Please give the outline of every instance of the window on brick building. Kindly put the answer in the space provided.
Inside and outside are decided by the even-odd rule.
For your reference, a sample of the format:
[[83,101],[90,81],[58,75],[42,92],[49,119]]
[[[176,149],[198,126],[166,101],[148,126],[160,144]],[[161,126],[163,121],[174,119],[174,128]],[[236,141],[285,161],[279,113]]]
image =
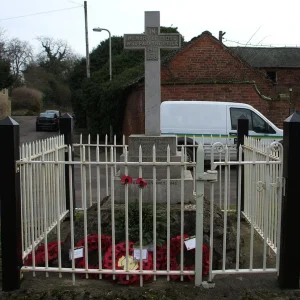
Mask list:
[[267,71],[267,78],[271,80],[273,83],[277,83],[277,75],[276,71]]

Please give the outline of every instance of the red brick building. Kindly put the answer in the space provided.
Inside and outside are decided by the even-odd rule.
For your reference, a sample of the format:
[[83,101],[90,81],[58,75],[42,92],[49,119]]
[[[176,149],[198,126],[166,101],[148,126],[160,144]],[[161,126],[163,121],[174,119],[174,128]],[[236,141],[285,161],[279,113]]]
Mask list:
[[[283,120],[289,115],[290,95],[298,105],[300,86],[300,62],[300,49],[296,48],[297,57],[291,55],[287,58],[288,51],[277,52],[278,58],[274,58],[274,53],[270,56],[268,52],[275,48],[261,51],[257,50],[266,48],[252,48],[251,54],[248,48],[232,47],[227,47],[206,31],[183,46],[180,50],[169,53],[167,57],[162,60],[161,69],[161,95],[162,101],[174,100],[223,101],[247,103],[256,108],[278,126],[282,127]],[[131,134],[144,133],[144,83],[142,77],[132,88],[130,93],[126,100],[126,107],[123,128],[123,132],[127,137]],[[288,92],[291,87],[293,92]]]

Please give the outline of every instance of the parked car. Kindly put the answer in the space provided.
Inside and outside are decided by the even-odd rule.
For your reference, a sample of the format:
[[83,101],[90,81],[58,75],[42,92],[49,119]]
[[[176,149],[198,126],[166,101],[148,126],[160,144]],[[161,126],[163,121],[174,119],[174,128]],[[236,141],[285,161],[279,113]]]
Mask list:
[[54,113],[49,113],[43,112],[45,113],[40,113],[36,120],[36,131],[47,130],[58,131],[59,129],[59,117]]
[[58,110],[46,110],[45,113],[55,113],[59,119],[61,116],[61,112]]

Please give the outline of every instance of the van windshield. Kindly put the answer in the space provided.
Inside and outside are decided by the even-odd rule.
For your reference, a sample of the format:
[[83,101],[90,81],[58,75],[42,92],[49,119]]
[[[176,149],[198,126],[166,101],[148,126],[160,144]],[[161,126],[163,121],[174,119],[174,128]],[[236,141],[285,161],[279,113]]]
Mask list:
[[248,109],[242,108],[230,108],[231,122],[232,131],[233,130],[237,130],[237,126],[238,120],[241,116],[245,116],[249,121],[249,130],[251,130],[257,133],[266,133],[275,134],[276,132],[272,127],[259,116],[254,112]]

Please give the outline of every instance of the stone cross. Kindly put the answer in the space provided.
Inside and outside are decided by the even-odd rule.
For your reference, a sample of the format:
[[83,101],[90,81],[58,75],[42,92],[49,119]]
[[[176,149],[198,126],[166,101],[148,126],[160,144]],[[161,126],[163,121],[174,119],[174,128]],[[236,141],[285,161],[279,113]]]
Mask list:
[[176,33],[160,34],[160,11],[145,11],[145,34],[124,34],[124,48],[132,50],[145,49],[145,134],[149,136],[160,136],[160,115],[161,93],[161,78],[160,49],[177,49],[181,47],[181,35]]

